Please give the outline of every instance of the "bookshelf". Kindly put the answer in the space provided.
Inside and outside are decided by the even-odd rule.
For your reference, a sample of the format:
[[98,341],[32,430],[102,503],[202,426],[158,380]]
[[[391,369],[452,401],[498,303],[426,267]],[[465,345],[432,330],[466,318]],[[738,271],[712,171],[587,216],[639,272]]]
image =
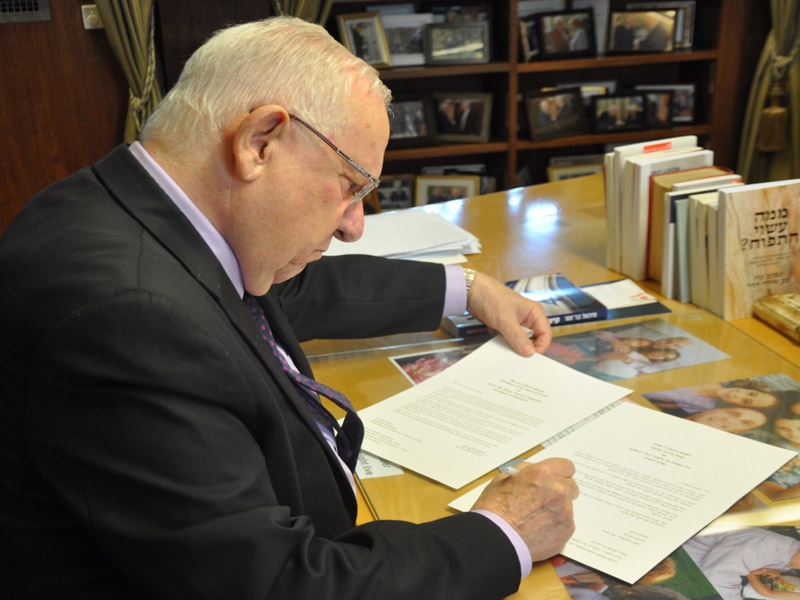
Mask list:
[[[490,9],[490,30],[491,62],[482,64],[386,68],[381,70],[382,78],[396,95],[441,92],[491,92],[493,97],[490,141],[483,143],[441,143],[429,146],[387,150],[384,171],[388,174],[418,173],[422,165],[437,164],[486,163],[489,174],[497,177],[500,190],[518,186],[517,173],[521,167],[528,166],[535,183],[543,183],[549,158],[554,155],[602,153],[605,145],[687,134],[697,135],[705,146],[715,151],[718,164],[734,167],[738,148],[738,133],[746,103],[752,72],[769,25],[769,14],[754,0],[697,0],[693,50],[666,53],[604,56],[585,59],[520,61],[519,40],[518,0],[483,1]],[[590,133],[533,142],[527,130],[507,125],[517,123],[524,106],[517,102],[518,95],[549,85],[615,80],[619,90],[638,84],[693,83],[696,87],[694,123],[667,129]],[[369,2],[335,1],[326,27],[338,38],[336,15],[363,12],[368,6],[397,3],[397,0],[374,0]],[[610,10],[624,10],[627,0],[610,0]],[[415,9],[421,13],[430,2],[415,1]],[[477,2],[435,2],[439,4],[473,4]],[[570,8],[571,0],[566,0],[565,8]]]

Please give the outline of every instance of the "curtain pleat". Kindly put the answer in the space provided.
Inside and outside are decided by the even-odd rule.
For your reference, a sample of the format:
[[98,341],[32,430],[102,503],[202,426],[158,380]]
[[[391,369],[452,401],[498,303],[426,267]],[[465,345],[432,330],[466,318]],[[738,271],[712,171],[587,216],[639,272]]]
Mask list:
[[153,0],[96,0],[97,9],[103,22],[105,32],[111,47],[126,77],[129,87],[129,100],[124,137],[124,141],[130,143],[136,139],[146,120],[161,99],[161,92],[156,75]]
[[[743,124],[737,166],[737,170],[747,184],[796,178],[800,177],[800,50],[800,0],[771,0],[770,5],[773,27],[765,43],[754,76],[749,95],[747,108]],[[784,104],[788,110],[788,141],[786,149],[778,152],[760,152],[757,147],[757,139],[764,108],[770,104],[770,93],[774,80],[774,63],[776,55],[791,58],[783,77],[785,91]]]

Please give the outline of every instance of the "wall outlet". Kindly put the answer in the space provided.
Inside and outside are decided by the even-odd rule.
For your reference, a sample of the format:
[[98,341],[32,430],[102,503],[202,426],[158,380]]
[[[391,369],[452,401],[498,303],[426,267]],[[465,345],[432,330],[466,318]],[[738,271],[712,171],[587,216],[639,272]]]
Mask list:
[[81,5],[81,10],[84,29],[103,29],[104,27],[102,20],[95,4],[89,4],[85,5]]

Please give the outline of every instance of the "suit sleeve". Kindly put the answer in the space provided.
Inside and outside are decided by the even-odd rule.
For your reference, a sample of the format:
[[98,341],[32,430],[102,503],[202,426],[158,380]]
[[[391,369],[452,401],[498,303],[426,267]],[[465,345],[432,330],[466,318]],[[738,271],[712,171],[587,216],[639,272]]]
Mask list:
[[[501,598],[515,591],[519,583],[519,566],[512,546],[495,525],[480,515],[461,514],[423,525],[395,522],[378,522],[326,536],[302,507],[306,499],[291,496],[301,487],[292,480],[305,475],[300,454],[320,451],[317,444],[297,444],[297,421],[290,414],[276,387],[257,382],[252,353],[208,310],[201,320],[171,300],[140,292],[130,292],[80,309],[60,323],[41,344],[31,371],[26,435],[35,466],[120,572],[151,598],[325,599],[372,598],[481,599]],[[311,493],[334,503],[329,489]]]
[[299,340],[304,341],[316,338],[358,338],[438,329],[441,320],[446,289],[444,269],[442,265],[413,261],[353,255],[337,257],[326,257],[310,265],[299,275],[279,286],[275,290]]

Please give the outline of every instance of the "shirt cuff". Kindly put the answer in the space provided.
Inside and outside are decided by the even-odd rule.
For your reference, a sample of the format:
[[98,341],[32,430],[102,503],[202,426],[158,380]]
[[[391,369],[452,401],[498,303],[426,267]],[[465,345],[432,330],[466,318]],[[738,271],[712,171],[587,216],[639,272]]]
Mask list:
[[463,268],[458,265],[445,265],[446,286],[445,299],[442,318],[449,316],[465,314],[467,303],[466,282]]
[[532,569],[532,559],[529,549],[517,531],[504,519],[495,513],[487,510],[478,509],[471,512],[482,515],[494,522],[506,535],[516,551],[520,562],[521,576],[521,580],[526,578],[530,573]]

